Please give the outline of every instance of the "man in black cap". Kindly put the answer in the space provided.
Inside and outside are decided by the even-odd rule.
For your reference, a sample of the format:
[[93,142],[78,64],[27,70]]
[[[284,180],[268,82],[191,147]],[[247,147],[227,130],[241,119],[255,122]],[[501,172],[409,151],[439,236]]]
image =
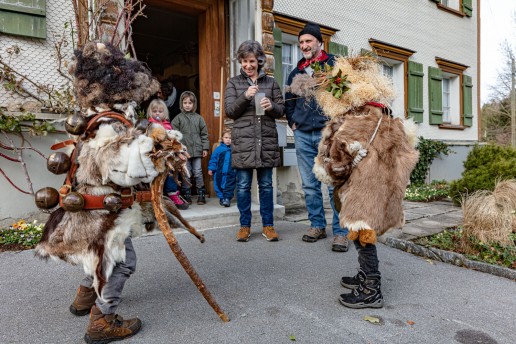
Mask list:
[[[315,242],[320,239],[326,238],[326,222],[320,181],[316,178],[312,170],[315,158],[318,152],[318,146],[321,139],[321,132],[329,118],[325,115],[314,98],[308,101],[287,91],[285,97],[286,113],[289,125],[294,132],[297,159],[309,218],[311,225],[307,233],[301,239],[306,242]],[[326,64],[333,66],[334,56],[322,50],[323,41],[319,25],[312,23],[307,23],[299,33],[298,38],[303,57],[288,77],[287,85],[290,86],[294,77],[299,74],[307,73],[313,74],[312,64],[316,63],[322,66]],[[336,252],[347,252],[349,244],[347,238],[348,228],[340,228],[338,214],[335,209],[333,199],[333,186],[328,186],[330,201],[333,211],[333,219],[332,223],[333,235],[332,250]]]

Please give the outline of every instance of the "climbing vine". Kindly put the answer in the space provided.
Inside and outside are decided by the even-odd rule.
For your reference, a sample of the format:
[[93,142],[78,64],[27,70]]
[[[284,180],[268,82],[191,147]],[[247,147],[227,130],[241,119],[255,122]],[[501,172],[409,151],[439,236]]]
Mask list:
[[416,185],[420,185],[425,183],[430,167],[434,159],[440,155],[440,154],[447,155],[452,152],[448,146],[448,145],[440,141],[436,141],[423,138],[424,137],[419,137],[419,142],[416,148],[418,149],[420,155],[419,160],[410,177],[411,184]]

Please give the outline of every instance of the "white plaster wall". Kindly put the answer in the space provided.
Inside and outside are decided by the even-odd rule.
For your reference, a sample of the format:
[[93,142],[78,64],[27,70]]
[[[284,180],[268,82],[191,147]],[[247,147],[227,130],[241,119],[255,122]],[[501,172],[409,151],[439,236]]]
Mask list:
[[[419,125],[418,135],[430,139],[466,141],[478,141],[477,114],[478,105],[477,92],[477,12],[476,1],[473,1],[473,16],[461,18],[450,13],[438,9],[433,1],[425,0],[372,0],[366,1],[336,0],[319,0],[316,5],[310,1],[288,0],[275,0],[274,5],[275,12],[328,26],[340,30],[332,37],[332,41],[348,46],[350,54],[359,53],[362,48],[371,50],[368,40],[372,38],[415,51],[410,60],[424,64],[424,122]],[[435,56],[470,66],[463,74],[473,77],[473,126],[462,131],[441,129],[428,123],[429,114],[428,89],[428,66],[437,67]]]
[[[49,134],[48,136],[28,138],[33,147],[45,155],[45,158],[30,150],[24,150],[23,155],[27,167],[34,192],[44,187],[52,187],[58,189],[63,183],[65,179],[65,175],[55,175],[48,171],[46,167],[46,157],[52,153],[50,146],[55,143],[68,139],[66,134]],[[25,194],[17,190],[0,174],[0,188],[1,192],[0,201],[0,227],[11,224],[15,221],[21,218],[28,219],[43,219],[47,217],[35,205],[33,196]],[[26,176],[19,163],[13,162],[0,158],[1,168],[17,187],[25,191],[29,190]],[[15,153],[2,150],[2,153],[15,158],[18,156]],[[18,139],[11,136],[14,141],[19,143]]]
[[[20,36],[10,35],[0,33],[0,57],[11,65],[16,70],[28,76],[38,83],[56,85],[61,85],[66,81],[56,70],[57,66],[53,56],[54,52],[54,34],[58,35],[62,34],[66,22],[75,22],[73,13],[72,2],[68,0],[52,0],[46,2],[46,9],[47,39],[32,38]],[[18,96],[10,94],[0,87],[0,107],[7,107],[8,104],[24,102],[22,98]],[[21,53],[9,60],[7,50],[14,45],[21,47]],[[70,44],[66,49],[67,56],[71,57],[73,48]],[[25,81],[24,85],[29,85]]]

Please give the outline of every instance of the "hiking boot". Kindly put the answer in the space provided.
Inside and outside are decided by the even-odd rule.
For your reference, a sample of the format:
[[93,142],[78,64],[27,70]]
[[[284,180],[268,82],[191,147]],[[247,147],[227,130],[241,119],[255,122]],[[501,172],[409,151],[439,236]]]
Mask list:
[[332,246],[332,251],[337,252],[347,252],[349,247],[349,241],[346,236],[340,235],[335,235],[333,239]]
[[231,204],[229,199],[227,198],[225,198],[221,200],[221,205],[225,207],[230,207]]
[[206,197],[205,199],[206,193],[206,189],[203,187],[198,189],[198,196],[197,203],[198,205],[202,205],[206,204]]
[[267,241],[278,241],[279,239],[278,235],[273,226],[264,226],[262,231],[262,235],[266,238]]
[[341,280],[340,284],[344,287],[350,289],[355,289],[359,287],[361,283],[365,282],[366,277],[365,273],[361,270],[359,270],[359,271],[355,276],[351,277],[342,277]]
[[339,300],[341,304],[347,307],[356,309],[367,308],[383,308],[383,297],[381,293],[380,287],[381,285],[380,281],[380,277],[373,277],[369,276],[355,289],[353,289],[351,293],[347,294],[341,294]]
[[249,240],[250,234],[250,227],[241,227],[237,233],[237,241],[242,242],[246,242]]
[[175,191],[177,192],[169,193],[168,196],[173,202],[179,210],[185,210],[189,208],[189,204],[185,201],[182,198],[179,191]]
[[130,337],[137,333],[140,329],[142,324],[140,320],[136,318],[125,320],[120,316],[116,314],[102,314],[100,310],[94,305],[91,310],[89,323],[84,338],[87,344],[104,344]]
[[325,229],[313,228],[312,227],[308,229],[307,234],[303,235],[302,240],[306,242],[315,242],[319,240],[327,237]]
[[89,314],[90,310],[95,304],[95,300],[97,299],[97,295],[94,288],[89,288],[81,285],[77,290],[77,294],[73,302],[70,306],[69,309],[72,314],[79,316],[83,316]]
[[182,199],[189,204],[192,204],[191,194],[191,190],[189,189],[182,189],[181,194]]

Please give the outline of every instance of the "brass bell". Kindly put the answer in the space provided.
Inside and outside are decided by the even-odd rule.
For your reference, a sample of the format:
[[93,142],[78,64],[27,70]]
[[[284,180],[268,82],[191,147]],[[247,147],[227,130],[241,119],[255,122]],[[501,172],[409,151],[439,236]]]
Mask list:
[[51,209],[58,205],[59,201],[59,194],[57,190],[50,187],[46,187],[39,190],[35,193],[35,202],[37,207],[41,209]]
[[65,173],[70,169],[71,161],[68,155],[62,152],[57,152],[50,155],[47,160],[47,169],[51,172],[57,175]]
[[72,212],[76,212],[81,210],[84,208],[84,204],[85,202],[83,196],[79,193],[75,192],[71,192],[62,198],[62,206],[64,210]]
[[105,196],[103,201],[103,205],[105,209],[115,213],[119,211],[122,207],[122,199],[120,195],[115,193],[112,193]]
[[73,135],[81,135],[85,130],[87,126],[87,121],[84,116],[83,116],[79,114],[75,114],[68,116],[68,117],[65,122],[65,128],[67,132]]

